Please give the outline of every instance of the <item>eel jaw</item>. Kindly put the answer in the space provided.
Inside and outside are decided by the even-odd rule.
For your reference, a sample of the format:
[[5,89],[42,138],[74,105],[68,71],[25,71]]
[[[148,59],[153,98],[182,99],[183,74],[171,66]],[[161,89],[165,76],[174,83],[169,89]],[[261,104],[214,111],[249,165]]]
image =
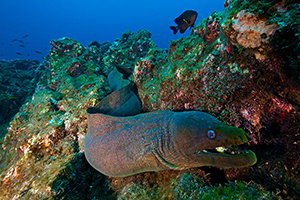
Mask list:
[[234,146],[230,146],[232,147],[217,147],[209,149],[207,149],[195,152],[195,154],[198,158],[200,162],[204,166],[212,166],[224,168],[237,168],[251,166],[253,165],[258,161],[254,152],[250,150],[246,150],[236,149],[240,147]]
[[216,155],[230,156],[242,154],[246,154],[249,153],[250,150],[242,150],[237,148],[237,146],[234,146],[230,147],[218,147],[202,150],[195,153],[198,154],[198,155],[202,153]]

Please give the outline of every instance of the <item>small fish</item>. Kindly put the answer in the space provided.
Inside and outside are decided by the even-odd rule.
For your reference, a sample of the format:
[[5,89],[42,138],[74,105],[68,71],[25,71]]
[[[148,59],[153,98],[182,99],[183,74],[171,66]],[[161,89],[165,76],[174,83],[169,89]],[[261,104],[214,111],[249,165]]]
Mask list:
[[26,35],[21,38],[25,38],[29,36],[29,35],[26,34]]
[[18,99],[18,97],[16,96],[8,96],[8,100],[14,99]]
[[172,29],[174,34],[176,34],[179,29],[180,31],[180,33],[184,33],[188,27],[192,28],[193,27],[197,17],[198,12],[191,10],[187,10],[184,12],[178,17],[174,20],[175,22],[178,26],[170,26],[170,29]]
[[24,48],[26,46],[24,45],[19,45],[19,46]]
[[18,41],[18,39],[13,39],[12,42]]
[[18,55],[22,56],[24,55],[18,52],[15,53]]
[[4,43],[4,42],[0,44],[2,45],[6,44]]
[[41,54],[43,53],[39,51],[35,51],[35,53],[40,54]]
[[17,40],[18,42],[23,43],[25,43],[21,40]]

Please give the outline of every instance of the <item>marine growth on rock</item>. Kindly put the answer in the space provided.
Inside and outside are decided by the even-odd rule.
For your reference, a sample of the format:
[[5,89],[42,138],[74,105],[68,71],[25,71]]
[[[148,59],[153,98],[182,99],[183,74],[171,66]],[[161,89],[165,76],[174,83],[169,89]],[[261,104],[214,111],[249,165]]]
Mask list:
[[[68,37],[50,41],[51,49],[42,64],[36,69],[37,63],[31,65],[36,72],[43,72],[35,78],[30,76],[30,89],[19,93],[28,93],[29,97],[9,123],[5,136],[1,141],[0,162],[1,172],[0,177],[1,199],[128,199],[136,198],[164,199],[204,199],[211,195],[216,199],[224,198],[233,199],[297,199],[300,195],[300,157],[300,78],[299,57],[300,43],[299,24],[300,4],[295,0],[279,1],[266,0],[260,1],[225,0],[223,11],[213,13],[199,22],[192,30],[190,36],[171,41],[168,50],[159,48],[151,39],[151,34],[147,29],[135,33],[127,31],[112,43],[92,43],[87,47]],[[147,172],[123,178],[114,178],[105,176],[92,168],[85,159],[83,143],[87,130],[86,108],[94,106],[112,92],[107,81],[108,74],[115,66],[125,66],[135,71],[128,79],[134,81],[144,112],[151,112],[160,110],[185,111],[200,111],[208,113],[223,123],[244,130],[249,136],[248,141],[245,145],[257,155],[257,164],[251,167],[232,169],[209,167],[194,168],[180,171],[172,170],[157,172]],[[18,84],[13,77],[9,78],[5,71],[0,70],[0,80],[8,93],[0,96],[5,104],[14,99]],[[22,71],[14,64],[11,70]]]

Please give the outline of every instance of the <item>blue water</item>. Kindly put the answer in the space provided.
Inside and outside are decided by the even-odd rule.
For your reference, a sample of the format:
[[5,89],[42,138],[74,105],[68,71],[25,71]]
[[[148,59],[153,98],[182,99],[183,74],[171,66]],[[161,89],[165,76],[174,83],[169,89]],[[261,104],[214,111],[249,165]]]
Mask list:
[[[196,24],[202,19],[208,16],[214,11],[219,11],[223,10],[223,4],[224,0],[211,0],[207,1],[195,0],[188,0],[184,1],[176,0],[122,0],[38,0],[0,0],[0,59],[16,59],[21,58],[42,60],[42,56],[48,53],[50,47],[49,40],[65,37],[69,37],[78,41],[86,47],[91,41],[96,40],[101,43],[107,41],[112,42],[121,36],[122,32],[129,30],[133,32],[144,29],[150,30],[152,34],[152,38],[160,48],[168,48],[170,40],[188,36],[190,33],[190,28],[183,34],[174,35],[169,28],[170,25],[175,25],[174,20],[177,17],[184,11],[188,9],[194,10],[198,12],[198,16]],[[16,52],[23,54],[18,56]],[[40,54],[34,51],[42,52]],[[19,40],[12,42],[15,39]]]

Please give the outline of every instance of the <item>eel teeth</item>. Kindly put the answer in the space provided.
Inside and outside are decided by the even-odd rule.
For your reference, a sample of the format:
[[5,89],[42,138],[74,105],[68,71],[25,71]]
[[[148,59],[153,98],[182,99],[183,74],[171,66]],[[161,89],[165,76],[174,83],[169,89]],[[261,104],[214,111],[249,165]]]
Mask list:
[[216,149],[215,147],[216,151],[223,153],[226,149],[225,147],[216,147]]
[[206,153],[220,153],[234,155],[239,154],[243,154],[247,152],[246,150],[242,150],[236,149],[239,147],[217,147],[215,148],[207,149],[200,151],[197,152],[197,154]]

